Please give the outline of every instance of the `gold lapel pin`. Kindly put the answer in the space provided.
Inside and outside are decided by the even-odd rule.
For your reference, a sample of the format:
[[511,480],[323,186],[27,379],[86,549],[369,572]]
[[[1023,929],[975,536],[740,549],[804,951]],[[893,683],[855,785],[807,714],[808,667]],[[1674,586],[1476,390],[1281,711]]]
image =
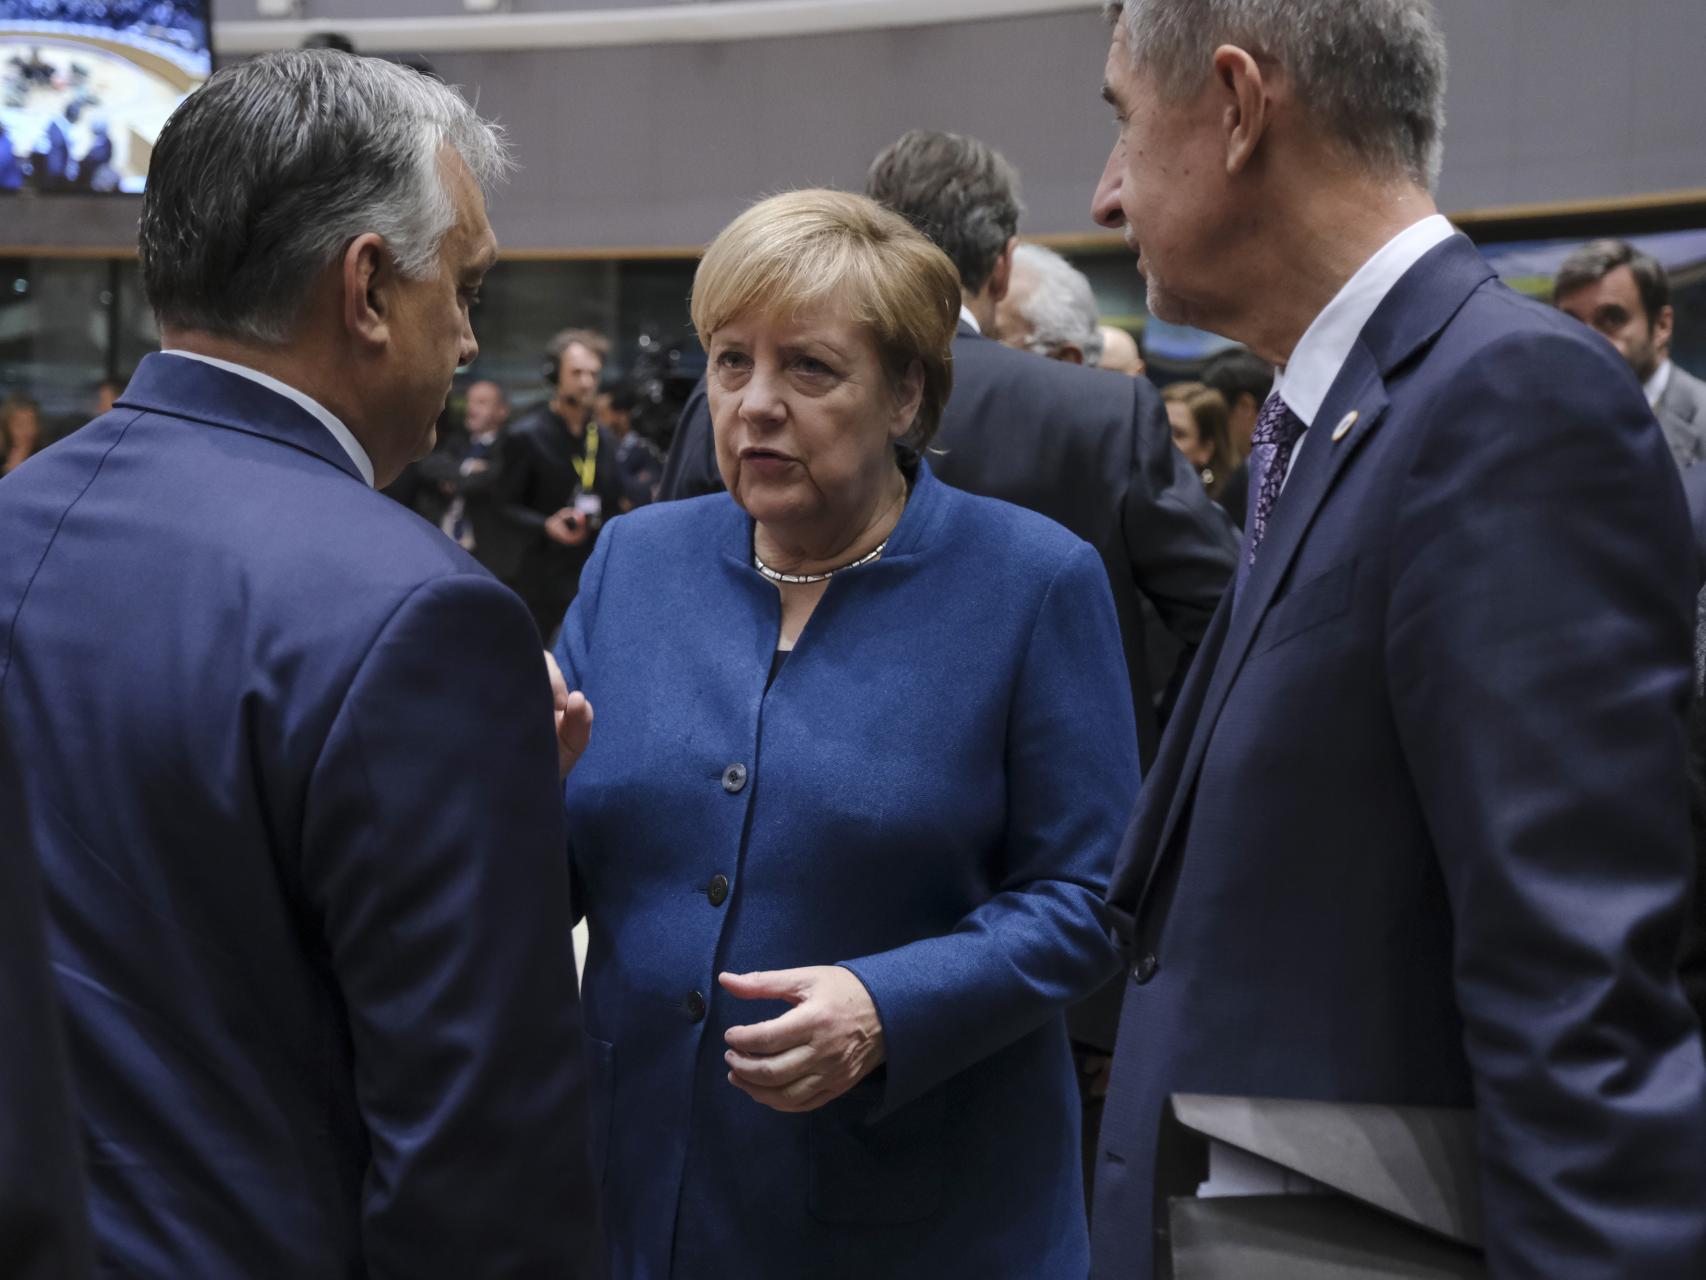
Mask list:
[[1360,419],[1359,411],[1352,410],[1339,422],[1332,435],[1332,441],[1336,443],[1344,439]]

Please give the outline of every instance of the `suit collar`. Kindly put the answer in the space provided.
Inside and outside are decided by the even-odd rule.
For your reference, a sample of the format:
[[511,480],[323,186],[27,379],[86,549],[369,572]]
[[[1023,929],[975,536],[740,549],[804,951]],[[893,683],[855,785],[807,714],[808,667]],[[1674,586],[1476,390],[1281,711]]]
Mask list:
[[963,338],[981,339],[987,337],[975,325],[968,323],[962,314],[956,330],[956,339]]
[[369,483],[354,460],[321,421],[299,404],[251,379],[197,360],[157,353],[145,356],[116,404],[120,406],[209,424],[276,441],[320,458],[365,485]]
[[1172,841],[1218,718],[1265,615],[1276,599],[1306,534],[1339,476],[1380,425],[1389,408],[1386,380],[1432,342],[1473,293],[1495,275],[1466,237],[1457,234],[1428,253],[1399,281],[1364,328],[1325,400],[1279,501],[1251,573],[1226,610],[1224,641],[1216,655],[1205,648],[1198,658],[1214,661],[1199,714],[1185,722],[1193,727],[1151,859],[1145,892]]

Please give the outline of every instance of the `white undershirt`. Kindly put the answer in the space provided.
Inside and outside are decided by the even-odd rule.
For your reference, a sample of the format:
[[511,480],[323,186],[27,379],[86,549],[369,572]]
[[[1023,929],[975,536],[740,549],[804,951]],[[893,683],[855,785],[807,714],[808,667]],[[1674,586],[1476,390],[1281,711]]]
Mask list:
[[1644,385],[1647,401],[1651,407],[1656,409],[1668,389],[1672,378],[1673,367],[1670,359],[1664,359],[1650,379]]
[[[1447,217],[1436,214],[1420,220],[1392,239],[1364,264],[1309,326],[1284,369],[1277,371],[1273,390],[1309,429],[1313,424],[1365,327],[1391,291],[1422,257],[1456,233]],[[1294,468],[1308,434],[1294,448],[1290,465]]]
[[228,361],[179,349],[170,349],[162,354],[198,361],[247,379],[290,400],[306,411],[324,426],[351,459],[369,486],[374,486],[374,472],[369,456],[344,423],[318,402],[297,389],[270,376],[248,367]]

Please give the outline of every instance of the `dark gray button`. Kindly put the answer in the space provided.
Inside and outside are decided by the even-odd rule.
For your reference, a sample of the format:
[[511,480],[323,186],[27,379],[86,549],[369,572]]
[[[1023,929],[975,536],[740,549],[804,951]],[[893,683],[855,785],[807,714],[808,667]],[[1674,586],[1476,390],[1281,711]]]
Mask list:
[[724,771],[722,777],[722,784],[726,792],[732,795],[740,792],[746,784],[748,776],[746,765],[739,763],[731,763]]
[[1159,966],[1156,956],[1151,953],[1143,956],[1133,969],[1133,978],[1140,985],[1147,984],[1157,973]]
[[707,887],[707,893],[710,904],[714,907],[720,907],[727,899],[729,891],[729,880],[724,876],[719,874],[713,877]]
[[696,1023],[701,1021],[705,1016],[707,1008],[705,998],[701,992],[695,990],[688,995],[685,1004],[685,1011],[690,1021]]

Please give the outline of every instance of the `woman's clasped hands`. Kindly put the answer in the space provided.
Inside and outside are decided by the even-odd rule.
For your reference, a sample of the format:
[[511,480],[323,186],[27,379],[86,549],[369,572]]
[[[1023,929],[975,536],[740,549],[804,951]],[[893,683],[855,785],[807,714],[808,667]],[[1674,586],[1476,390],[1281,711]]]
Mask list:
[[838,966],[816,966],[782,971],[719,975],[719,984],[738,999],[785,1001],[794,1007],[773,1020],[729,1029],[725,1036],[729,1082],[763,1105],[785,1113],[809,1112],[841,1096],[884,1062],[883,1027],[875,1006],[863,983],[848,969]]

